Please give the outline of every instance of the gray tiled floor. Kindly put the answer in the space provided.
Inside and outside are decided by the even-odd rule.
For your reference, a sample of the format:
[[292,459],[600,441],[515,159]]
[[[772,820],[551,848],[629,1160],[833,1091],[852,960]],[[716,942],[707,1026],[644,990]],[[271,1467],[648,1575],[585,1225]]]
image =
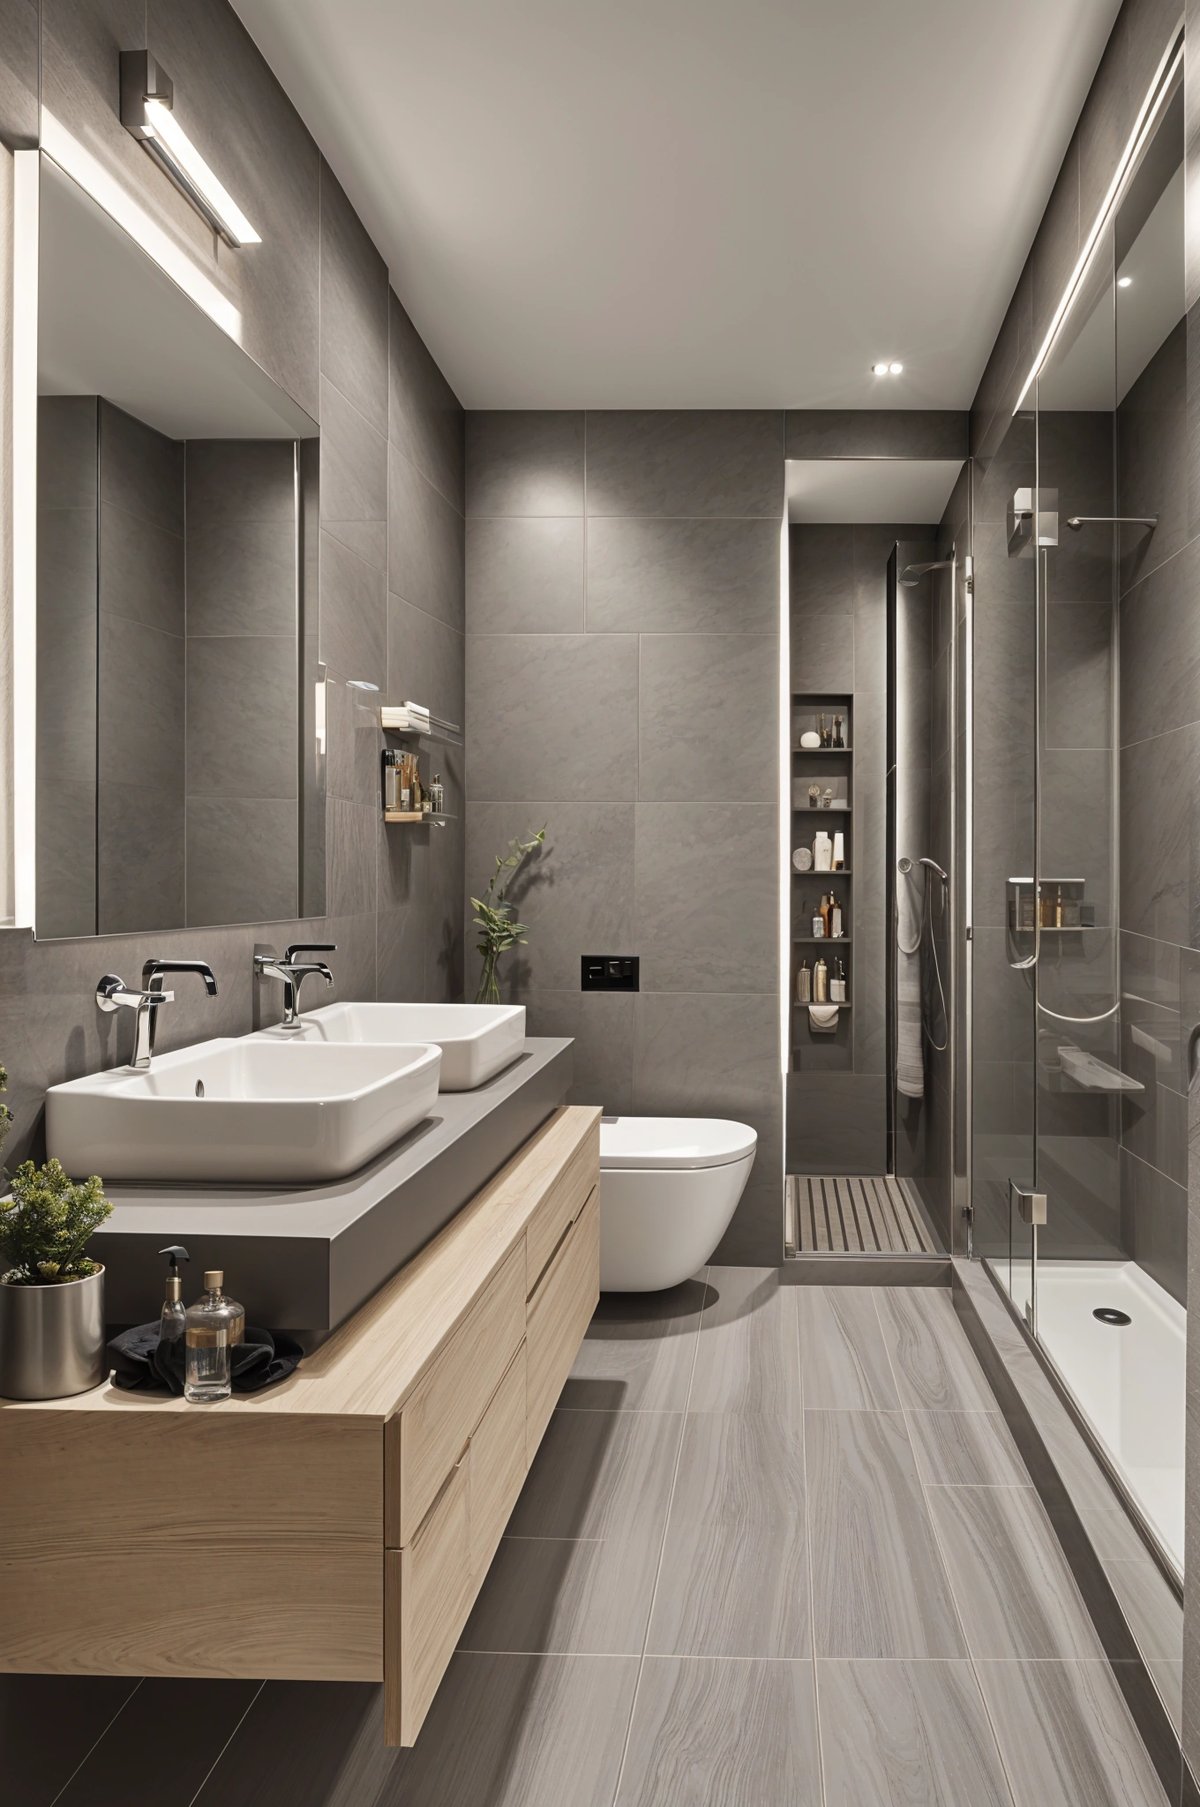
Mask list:
[[[1165,1800],[1030,1481],[945,1294],[933,1290],[780,1288],[771,1270],[715,1269],[669,1295],[603,1303],[416,1750],[398,1754],[382,1747],[379,1690],[369,1685],[67,1682],[0,1679],[0,1725],[7,1763],[24,1785],[24,1807],[501,1807],[1011,1807],[1161,1807]],[[46,1742],[46,1715],[60,1696],[68,1738]]]

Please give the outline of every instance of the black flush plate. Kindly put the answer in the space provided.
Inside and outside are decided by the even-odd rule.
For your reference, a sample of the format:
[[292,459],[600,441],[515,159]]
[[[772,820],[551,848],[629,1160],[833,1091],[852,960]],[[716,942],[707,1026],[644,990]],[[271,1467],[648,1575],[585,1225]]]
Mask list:
[[638,956],[585,956],[581,956],[581,991],[608,991],[637,992],[640,988],[640,961]]

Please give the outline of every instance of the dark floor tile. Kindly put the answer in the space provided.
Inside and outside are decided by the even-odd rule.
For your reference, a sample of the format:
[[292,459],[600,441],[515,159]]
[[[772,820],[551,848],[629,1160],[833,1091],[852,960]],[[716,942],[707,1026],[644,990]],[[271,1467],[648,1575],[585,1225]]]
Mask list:
[[266,1682],[196,1798],[194,1807],[301,1807],[375,1807],[378,1794],[398,1762],[400,1753],[384,1744],[382,1688],[375,1683]]
[[965,1661],[897,1662],[823,1660],[817,1664],[817,1692],[826,1801],[845,1807],[1011,1807],[1011,1799],[1000,1757],[971,1663]]
[[3,1795],[24,1807],[49,1807],[117,1714],[123,1710],[138,1684],[133,1678],[7,1674],[0,1677],[0,1764]]
[[1051,1802],[1091,1807],[1165,1807],[1166,1798],[1112,1671],[1105,1662],[983,1662],[976,1666],[1018,1807],[1045,1807]]
[[643,1668],[616,1807],[820,1807],[821,1797],[811,1662],[726,1662],[703,1659],[647,1658]]
[[57,1799],[57,1807],[189,1807],[255,1698],[261,1684],[251,1681],[151,1678],[143,1682]]

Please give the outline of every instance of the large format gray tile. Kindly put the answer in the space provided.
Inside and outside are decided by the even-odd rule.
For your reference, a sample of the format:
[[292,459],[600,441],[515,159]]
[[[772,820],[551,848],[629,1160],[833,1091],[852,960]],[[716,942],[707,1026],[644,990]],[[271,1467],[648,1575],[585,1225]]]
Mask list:
[[856,593],[853,526],[843,524],[806,524],[789,526],[789,595],[792,639],[803,635],[812,614],[850,616],[855,610]]
[[982,1662],[976,1667],[1018,1807],[1044,1807],[1050,1800],[1097,1807],[1165,1807],[1165,1796],[1114,1675],[1104,1661],[1079,1662]]
[[98,641],[97,769],[100,782],[130,785],[152,783],[160,789],[182,787],[184,766],[184,711],[185,641],[181,635],[163,632],[117,615],[101,616]]
[[291,527],[256,521],[228,521],[193,529],[186,542],[187,628],[192,637],[225,634],[295,636],[297,607],[297,561],[295,535]]
[[[388,272],[384,262],[324,158],[320,164],[320,323],[319,356],[321,372],[381,435],[388,434]],[[327,431],[328,386],[321,384],[321,434]]]
[[98,446],[98,405],[96,396],[43,396],[39,396],[37,414],[37,506],[40,513],[70,509],[89,511],[94,524],[99,492]]
[[512,633],[581,633],[584,629],[583,521],[579,517],[535,517],[473,517],[466,524],[466,619],[469,632],[487,634]]
[[198,524],[205,527],[232,520],[258,520],[293,527],[295,519],[295,454],[291,440],[189,440],[186,449],[187,522],[189,531]]
[[998,1405],[958,1320],[948,1289],[880,1288],[876,1296],[881,1325],[904,1406],[938,1410],[995,1411]]
[[964,410],[918,410],[874,408],[868,409],[788,409],[785,418],[787,459],[880,458],[946,460],[967,458],[969,414]]
[[964,1412],[915,1410],[910,1408],[905,1417],[921,1477],[926,1485],[961,1485],[1028,1486],[1031,1481],[1003,1417],[997,1412],[970,1411]]
[[719,1657],[800,1657],[810,1654],[809,1589],[805,1512],[803,1429],[799,1413],[791,1420],[738,1414],[692,1413],[685,1424],[647,1643],[648,1653]]
[[[168,634],[183,635],[185,616],[185,542],[181,533],[157,527],[109,501],[101,507],[98,568],[99,607],[103,613],[117,615]],[[190,580],[187,599],[191,607]]]
[[1011,1798],[996,1743],[971,1663],[963,1661],[927,1661],[923,1662],[822,1660],[817,1663],[817,1693],[826,1799],[843,1807],[968,1807],[1011,1807]]
[[853,618],[848,615],[816,612],[802,616],[790,638],[790,681],[793,694],[838,693],[849,695],[855,689],[855,639]]
[[734,632],[779,634],[779,526],[773,519],[685,519],[602,516],[589,521],[587,536],[587,627],[590,632],[633,631],[667,633]]
[[643,986],[651,992],[774,992],[776,987],[778,896],[776,873],[776,812],[772,804],[640,802],[636,810],[635,873],[635,920]]
[[184,530],[184,478],[185,446],[103,399],[99,407],[99,491],[101,504],[112,504],[148,524],[180,537]]
[[769,1662],[725,1662],[708,1659],[647,1658],[641,1676],[616,1807],[785,1807],[819,1807],[822,1797],[811,1663],[807,1661]]
[[186,802],[186,920],[189,926],[232,923],[278,921],[295,917],[298,909],[298,813],[295,801],[192,796]]
[[[139,1685],[133,1678],[7,1674],[0,1678],[0,1746],[4,1753],[6,1792],[26,1807],[49,1807]],[[46,1736],[49,1725],[53,1725],[53,1737]]]
[[591,516],[759,516],[781,521],[783,500],[782,415],[766,411],[705,410],[593,411],[587,415],[587,513]]
[[[1196,848],[1200,837],[1195,790],[1191,780],[1200,758],[1200,722],[1122,748],[1119,778],[1121,867],[1120,922],[1124,930],[1184,946],[1200,943],[1200,899],[1192,895]],[[1180,806],[1169,811],[1146,808],[1146,798],[1177,797]]]
[[1105,1561],[1105,1572],[1143,1658],[1168,1664],[1182,1662],[1184,1608],[1150,1555],[1144,1548],[1130,1560]]
[[947,1564],[972,1657],[1039,1657],[1086,1658],[1103,1655],[1099,1638],[1081,1598],[1046,1512],[1032,1487],[955,1487],[931,1488],[929,1504]]
[[470,723],[473,800],[538,800],[542,799],[616,801],[634,798],[636,785],[637,681],[638,644],[637,637],[563,635],[472,637],[467,650],[467,712]]
[[[96,792],[96,933],[107,935],[183,927],[185,919],[184,872],[184,830],[181,787],[166,790],[154,784],[100,783]],[[147,824],[157,824],[154,835],[147,834]]]
[[636,1529],[665,1523],[681,1428],[679,1416],[668,1413],[606,1413],[560,1409],[554,1413],[510,1521],[509,1532],[514,1538],[609,1539],[620,1541]]
[[638,1656],[642,1653],[662,1544],[662,1527],[643,1522],[627,1530],[620,1539],[581,1539],[504,1536],[461,1638],[460,1649],[474,1651],[541,1653],[581,1653]]
[[390,297],[390,440],[461,514],[464,508],[464,474],[465,470],[464,413],[454,393],[394,292]]
[[37,145],[39,126],[39,13],[37,0],[0,0],[0,34],[5,46],[5,56],[0,62],[0,142],[15,148],[29,148]]
[[660,1293],[602,1294],[559,1401],[562,1409],[679,1412],[686,1409],[696,1351],[700,1314],[707,1291],[702,1275]]
[[331,533],[320,533],[320,643],[322,660],[346,678],[366,680],[382,688],[387,681],[387,582],[385,572],[362,559]]
[[735,1118],[755,1128],[759,1139],[750,1186],[762,1175],[772,1177],[782,1143],[777,1000],[772,993],[642,993],[635,998],[633,1110],[642,1115],[710,1115]]
[[876,1310],[873,1288],[857,1286],[825,1287],[810,1285],[797,1287],[803,1396],[806,1409],[854,1409],[899,1410],[899,1401]]
[[187,658],[188,794],[294,799],[297,795],[296,724],[297,703],[293,644],[285,639],[226,637],[189,640]]
[[567,1102],[600,1105],[608,1115],[627,1113],[632,1109],[634,1047],[635,997],[620,993],[583,993],[577,987],[558,991],[533,991],[526,997],[528,1034],[540,1036],[568,1036],[573,1038],[573,1084]]
[[63,1807],[126,1807],[153,1802],[158,1807],[188,1807],[257,1695],[260,1684],[253,1681],[151,1678],[144,1680],[56,1800]]
[[462,515],[402,452],[393,445],[389,458],[388,590],[458,629],[464,626],[464,531]]
[[467,866],[472,894],[478,895],[510,841],[546,824],[547,838],[543,847],[526,861],[507,893],[529,931],[528,946],[513,950],[507,963],[507,986],[514,1001],[522,1001],[529,990],[579,990],[581,955],[638,952],[634,928],[634,808],[633,804],[569,803],[510,804],[470,802],[467,813]]
[[804,1414],[814,1603],[814,1646],[817,1656],[898,1657],[961,1657],[967,1654],[954,1601],[937,1546],[903,1418],[895,1413],[813,1411]]
[[386,436],[326,377],[321,377],[322,411],[319,510],[322,527],[377,570],[386,570],[388,519],[388,446]]
[[466,418],[466,513],[470,516],[564,516],[583,513],[585,416],[579,411],[469,411]]
[[777,1271],[769,1268],[713,1267],[708,1270],[708,1288],[701,1323],[689,1403],[691,1412],[743,1413],[795,1424],[801,1405],[797,1288],[780,1285]]
[[[774,801],[778,785],[778,652],[775,637],[755,634],[642,634],[640,644],[638,767],[641,800]],[[717,733],[721,747],[714,746],[714,723],[739,723],[738,731],[727,736]]]

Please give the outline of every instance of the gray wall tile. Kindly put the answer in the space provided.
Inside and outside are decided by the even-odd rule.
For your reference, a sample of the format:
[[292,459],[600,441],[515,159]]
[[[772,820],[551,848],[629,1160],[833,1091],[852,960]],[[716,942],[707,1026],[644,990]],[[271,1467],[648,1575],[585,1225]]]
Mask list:
[[963,411],[858,409],[846,410],[788,409],[785,419],[785,456],[789,459],[881,458],[953,460],[968,456],[968,414]]
[[551,790],[564,800],[631,800],[636,794],[637,675],[638,645],[636,636],[472,636],[467,652],[467,711],[470,733],[471,793],[477,799],[545,800]]
[[387,582],[385,573],[364,561],[332,535],[323,532],[320,537],[320,642],[322,659],[346,677],[372,682],[382,689],[387,680]]
[[191,926],[290,918],[297,914],[298,826],[295,804],[286,801],[191,795],[186,806],[187,919]]
[[0,39],[4,44],[4,56],[0,60],[0,143],[13,148],[36,146],[38,136],[39,64],[39,0],[0,0]]
[[638,947],[642,962],[642,982],[648,991],[711,992],[765,992],[776,998],[778,897],[775,864],[776,814],[770,804],[646,803],[637,804],[634,896]]
[[[743,634],[675,634],[642,634],[640,646],[638,766],[640,799],[659,801],[699,799],[730,802],[774,800],[778,786],[778,641],[774,636]],[[745,725],[728,739],[713,728],[723,719]],[[768,864],[773,872],[777,855],[773,848]]]
[[226,636],[212,639],[193,638],[188,645],[187,694],[188,728],[188,794],[290,799],[297,796],[296,705],[293,646],[288,641]]
[[568,412],[471,411],[466,420],[466,513],[470,516],[493,515],[569,516],[584,513],[584,414]]
[[387,564],[388,481],[388,452],[386,436],[324,376],[321,383],[322,411],[320,454],[320,517],[322,527],[367,563],[385,571]]
[[632,1106],[635,998],[623,994],[581,993],[576,982],[574,989],[530,991],[527,1003],[527,1032],[533,1035],[573,1037],[574,1085],[568,1102],[598,1105],[608,1114],[630,1113]]
[[464,471],[465,416],[462,407],[394,292],[390,297],[389,380],[391,441],[461,515],[464,509],[465,476]]
[[229,521],[190,530],[186,544],[187,626],[191,635],[254,634],[285,636],[295,633],[297,562],[294,528],[261,521],[241,522]]
[[589,520],[587,536],[587,625],[589,632],[710,632],[779,633],[779,525],[773,520],[656,519],[600,516]]
[[387,435],[389,414],[388,389],[389,289],[386,265],[358,219],[338,181],[322,157],[320,161],[320,370],[328,382],[320,385],[320,418],[323,435],[327,428],[328,384],[334,385],[381,435]]
[[612,515],[709,516],[760,516],[780,520],[783,500],[782,415],[766,411],[596,411],[587,416],[587,512],[589,516]]
[[585,626],[584,593],[584,534],[582,517],[478,517],[466,522],[466,620],[468,631],[477,634],[581,633]]
[[855,643],[853,619],[849,615],[808,613],[803,616],[791,638],[790,647],[791,686],[793,693],[834,693],[849,695],[855,688]]
[[389,521],[395,524],[389,534],[388,561],[388,586],[391,591],[460,630],[464,623],[464,518],[403,454],[393,446],[389,460]]

